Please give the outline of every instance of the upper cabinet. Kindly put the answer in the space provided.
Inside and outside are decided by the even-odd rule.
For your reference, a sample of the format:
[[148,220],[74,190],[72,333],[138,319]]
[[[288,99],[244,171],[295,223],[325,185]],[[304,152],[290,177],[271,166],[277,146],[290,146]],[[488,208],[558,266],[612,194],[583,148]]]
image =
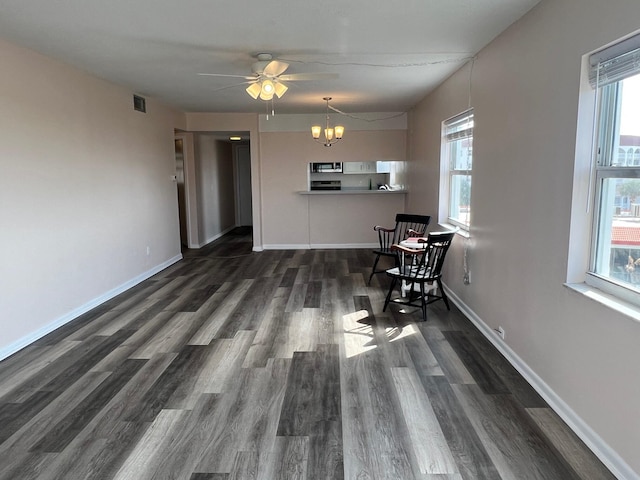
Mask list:
[[343,162],[343,174],[365,174],[376,173],[376,162]]
[[343,162],[343,174],[361,174],[384,173],[390,173],[391,163],[390,161],[373,161],[369,162]]

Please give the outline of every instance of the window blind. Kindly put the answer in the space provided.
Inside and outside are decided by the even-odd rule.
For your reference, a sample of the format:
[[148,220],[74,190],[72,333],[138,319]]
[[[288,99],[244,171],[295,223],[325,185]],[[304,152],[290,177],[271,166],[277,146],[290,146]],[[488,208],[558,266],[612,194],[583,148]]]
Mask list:
[[589,73],[589,80],[592,87],[601,86],[620,81],[626,78],[634,75],[640,73],[640,35],[636,35],[593,54],[589,57],[590,68]]
[[473,117],[473,111],[468,111],[445,122],[445,137],[447,142],[449,142],[461,139],[468,138],[473,136],[473,128],[474,124]]

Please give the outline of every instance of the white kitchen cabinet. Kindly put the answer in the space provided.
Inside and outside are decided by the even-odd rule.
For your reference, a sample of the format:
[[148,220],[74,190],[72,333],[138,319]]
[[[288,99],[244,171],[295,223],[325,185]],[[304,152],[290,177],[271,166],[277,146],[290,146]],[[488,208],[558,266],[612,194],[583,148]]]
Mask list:
[[343,174],[365,174],[376,173],[376,162],[343,162]]

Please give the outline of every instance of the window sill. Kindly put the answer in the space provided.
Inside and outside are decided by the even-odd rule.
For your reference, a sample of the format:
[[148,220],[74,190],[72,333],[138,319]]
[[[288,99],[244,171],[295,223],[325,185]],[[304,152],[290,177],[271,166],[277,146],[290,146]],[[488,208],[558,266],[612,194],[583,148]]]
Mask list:
[[455,225],[449,223],[443,222],[439,222],[438,225],[443,228],[449,230],[456,230],[457,228],[456,234],[461,236],[467,239],[471,238],[469,231]]
[[585,283],[565,283],[564,285],[570,289],[590,299],[595,301],[604,306],[611,309],[636,321],[640,322],[640,307],[601,290]]

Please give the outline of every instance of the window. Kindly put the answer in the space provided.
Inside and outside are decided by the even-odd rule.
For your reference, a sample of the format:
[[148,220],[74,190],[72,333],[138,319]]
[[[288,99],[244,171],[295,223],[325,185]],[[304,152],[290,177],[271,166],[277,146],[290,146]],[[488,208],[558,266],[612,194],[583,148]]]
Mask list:
[[640,101],[640,37],[634,37],[622,43],[591,56],[591,82],[595,89],[598,102],[596,159],[595,170],[594,226],[590,273],[605,289],[617,294],[620,288],[640,293],[640,112],[638,108]]
[[443,122],[442,160],[443,164],[442,172],[446,172],[447,184],[442,186],[447,193],[441,200],[447,202],[447,221],[468,231],[470,223],[471,209],[470,201],[472,180],[473,136],[474,119],[472,109],[463,113]]

